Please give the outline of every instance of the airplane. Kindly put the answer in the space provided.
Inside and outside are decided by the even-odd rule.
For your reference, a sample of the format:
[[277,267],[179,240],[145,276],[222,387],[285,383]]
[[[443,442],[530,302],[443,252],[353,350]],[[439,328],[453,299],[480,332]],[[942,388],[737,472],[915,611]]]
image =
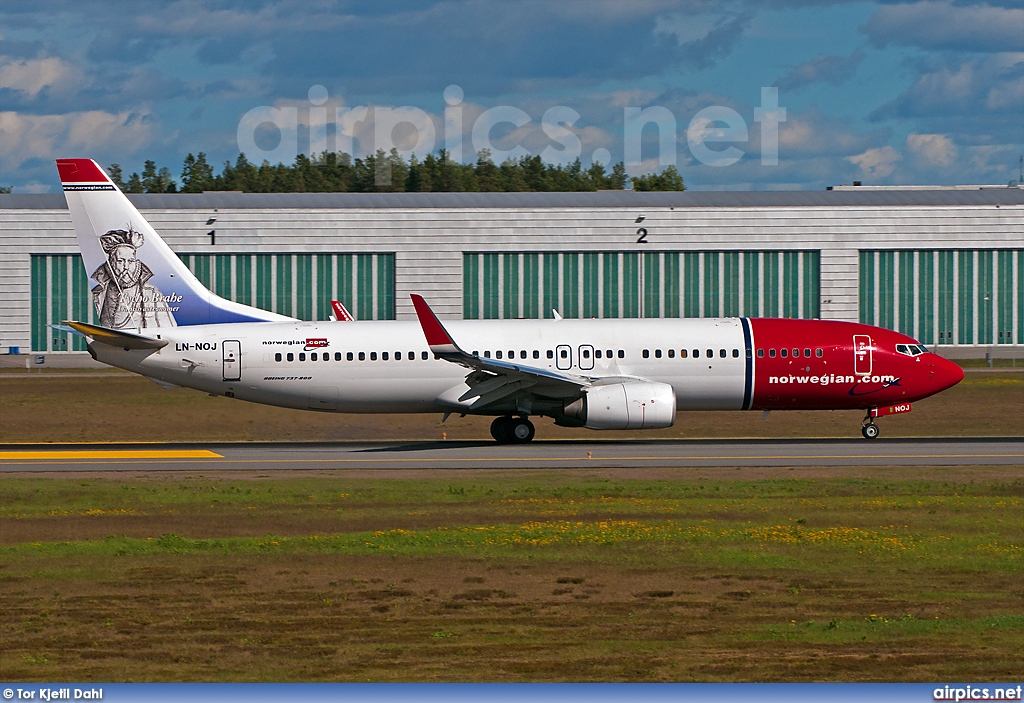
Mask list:
[[411,295],[417,321],[303,321],[220,298],[202,285],[94,160],[59,159],[57,165],[84,262],[93,284],[92,295],[99,322],[63,321],[85,337],[93,359],[167,384],[192,388],[214,395],[291,408],[344,413],[431,413],[492,416],[491,435],[500,443],[526,443],[536,436],[532,417],[551,417],[556,425],[603,430],[634,430],[672,427],[680,410],[726,410],[858,409],[866,412],[860,428],[865,439],[878,437],[877,417],[911,411],[912,403],[954,386],[965,376],[961,368],[902,333],[858,323],[820,320],[743,318],[484,320],[440,320],[422,296]]

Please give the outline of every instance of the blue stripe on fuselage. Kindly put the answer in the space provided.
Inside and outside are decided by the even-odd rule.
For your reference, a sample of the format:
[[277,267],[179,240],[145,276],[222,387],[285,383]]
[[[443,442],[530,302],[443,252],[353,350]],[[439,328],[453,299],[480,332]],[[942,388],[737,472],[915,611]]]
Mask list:
[[747,318],[740,318],[744,334],[745,348],[745,366],[744,395],[742,409],[747,410],[751,409],[752,403],[753,373],[753,358],[752,337],[750,323]]

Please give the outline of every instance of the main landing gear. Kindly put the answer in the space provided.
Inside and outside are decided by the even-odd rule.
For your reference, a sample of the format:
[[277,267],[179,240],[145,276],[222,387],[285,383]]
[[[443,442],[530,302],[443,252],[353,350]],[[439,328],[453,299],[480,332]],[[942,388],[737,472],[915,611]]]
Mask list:
[[862,422],[862,434],[865,439],[876,439],[879,435],[879,427],[874,423],[874,419],[869,413]]
[[491,424],[490,431],[493,437],[499,444],[518,443],[528,443],[535,437],[535,428],[532,422],[526,417],[501,416],[496,418]]

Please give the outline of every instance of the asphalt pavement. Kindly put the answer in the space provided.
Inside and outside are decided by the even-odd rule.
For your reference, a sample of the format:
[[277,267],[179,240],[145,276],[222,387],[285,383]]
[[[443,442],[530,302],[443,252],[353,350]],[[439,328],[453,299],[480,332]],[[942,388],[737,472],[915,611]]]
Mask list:
[[0,472],[119,471],[250,471],[359,469],[363,470],[618,468],[684,467],[877,466],[921,466],[1024,465],[1024,437],[999,438],[862,439],[634,440],[539,441],[524,445],[498,445],[492,442],[414,441],[305,443],[81,444],[0,445]]

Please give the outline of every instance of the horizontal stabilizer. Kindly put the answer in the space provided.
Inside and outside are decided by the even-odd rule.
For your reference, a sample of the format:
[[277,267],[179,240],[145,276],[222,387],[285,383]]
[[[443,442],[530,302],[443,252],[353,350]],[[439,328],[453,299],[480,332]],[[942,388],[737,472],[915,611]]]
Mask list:
[[60,332],[72,334],[78,336],[83,336],[82,333],[73,328],[66,325],[61,324],[57,324],[47,323],[47,327],[49,327]]
[[160,349],[168,344],[168,340],[155,339],[135,334],[86,323],[71,321],[63,321],[66,325],[80,333],[91,338],[96,342],[127,349]]

